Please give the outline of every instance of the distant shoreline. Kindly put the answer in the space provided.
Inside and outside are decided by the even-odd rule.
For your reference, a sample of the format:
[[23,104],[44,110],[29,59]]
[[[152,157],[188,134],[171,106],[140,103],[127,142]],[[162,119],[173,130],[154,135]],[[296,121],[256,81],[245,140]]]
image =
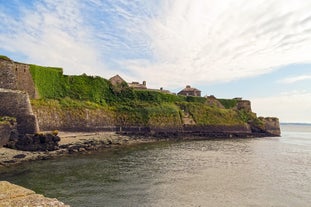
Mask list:
[[307,126],[311,126],[311,123],[282,123],[281,121],[280,125],[296,125]]

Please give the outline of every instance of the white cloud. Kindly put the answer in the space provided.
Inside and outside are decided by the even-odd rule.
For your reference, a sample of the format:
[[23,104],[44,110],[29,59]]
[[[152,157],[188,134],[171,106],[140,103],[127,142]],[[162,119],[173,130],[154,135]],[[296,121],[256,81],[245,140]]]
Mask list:
[[104,63],[99,60],[98,52],[90,37],[90,30],[83,21],[80,11],[80,5],[78,1],[71,0],[63,1],[46,0],[42,2],[37,2],[34,8],[21,8],[21,12],[22,18],[17,19],[11,18],[7,18],[7,29],[10,30],[11,35],[2,35],[0,38],[0,43],[4,49],[13,52],[18,52],[23,54],[27,57],[26,62],[31,63],[53,66],[59,66],[65,68],[65,73],[70,74],[77,74],[86,73],[97,74],[101,72],[100,70],[104,67]]
[[311,80],[311,75],[300,75],[302,76],[297,76],[283,79],[279,81],[280,83],[289,84],[298,82],[307,80]]
[[153,87],[181,87],[186,84],[200,84],[234,80],[270,72],[278,67],[294,63],[311,63],[311,37],[311,1],[299,0],[264,0],[260,1],[238,0],[178,0],[156,1],[95,0],[89,1],[59,0],[34,1],[36,5],[30,8],[24,8],[19,19],[7,17],[1,11],[0,16],[2,20],[0,24],[8,27],[9,33],[0,35],[0,48],[26,55],[28,62],[40,64],[64,67],[66,74],[80,74],[84,72],[90,74],[96,74],[108,77],[114,73],[126,76],[128,80],[146,80]]
[[311,93],[306,91],[294,91],[291,93],[288,92],[275,96],[259,98],[252,98],[252,107],[253,111],[257,112],[259,116],[274,116],[279,118],[281,122],[300,122],[311,123]]
[[294,63],[302,63],[311,62],[311,57],[308,53],[311,49],[311,1],[295,0],[284,1],[280,0],[251,1],[241,0],[229,0],[225,1],[209,0],[172,0],[162,4],[162,14],[148,21],[149,29],[145,32],[151,38],[150,45],[156,59],[149,63],[137,61],[135,65],[128,66],[126,61],[125,66],[130,67],[137,74],[155,82],[159,85],[174,86],[191,82],[202,83],[207,82],[228,81],[257,75],[269,72],[277,67]]

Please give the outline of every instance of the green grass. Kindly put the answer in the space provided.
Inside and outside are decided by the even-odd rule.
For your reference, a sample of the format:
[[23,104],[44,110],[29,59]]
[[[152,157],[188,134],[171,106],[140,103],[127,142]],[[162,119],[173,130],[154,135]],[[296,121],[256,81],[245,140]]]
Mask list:
[[4,116],[0,116],[0,124],[9,124],[13,122],[13,123],[16,122],[16,118],[12,117]]
[[60,98],[64,97],[65,93],[62,82],[63,78],[62,72],[63,72],[61,68],[46,67],[34,65],[30,65],[30,72],[32,76],[35,85],[41,98]]
[[10,60],[10,58],[6,57],[8,56],[0,55],[0,59],[6,60]]
[[217,99],[226,109],[230,109],[235,107],[237,104],[237,100],[233,99]]
[[188,103],[182,102],[184,103],[178,103],[178,104],[183,111],[190,114],[198,125],[235,125],[242,124],[243,122],[239,116],[239,114],[234,110],[228,109],[224,109],[212,107],[209,106],[201,103]]

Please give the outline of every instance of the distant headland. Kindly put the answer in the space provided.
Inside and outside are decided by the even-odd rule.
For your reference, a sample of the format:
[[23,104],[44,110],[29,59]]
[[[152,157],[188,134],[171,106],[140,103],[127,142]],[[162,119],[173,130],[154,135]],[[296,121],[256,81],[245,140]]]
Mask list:
[[241,98],[225,99],[219,99],[212,95],[201,97],[201,90],[187,86],[176,95],[162,88],[156,89],[149,89],[145,81],[141,82],[126,82],[121,76],[117,75],[109,79],[96,76],[89,76],[85,74],[72,76],[63,74],[62,68],[46,67],[16,62],[4,56],[0,56],[0,124],[1,146],[6,143],[14,130],[19,134],[37,134],[41,131],[68,131],[81,132],[106,131],[115,132],[120,134],[159,137],[183,137],[216,138],[280,136],[279,118],[265,117],[257,117],[256,113],[252,112],[250,101]]

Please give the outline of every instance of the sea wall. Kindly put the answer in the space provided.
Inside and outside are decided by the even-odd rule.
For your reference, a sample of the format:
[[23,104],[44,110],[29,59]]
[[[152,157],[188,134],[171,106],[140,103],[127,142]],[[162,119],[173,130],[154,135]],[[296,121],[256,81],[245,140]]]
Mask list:
[[58,130],[63,131],[75,131],[79,132],[98,131],[113,131],[120,134],[131,135],[143,135],[159,137],[201,136],[210,137],[218,137],[222,138],[229,137],[251,137],[255,136],[259,137],[268,136],[279,136],[280,134],[278,119],[274,118],[263,118],[262,120],[264,124],[261,129],[255,128],[249,124],[223,125],[209,125],[183,124],[180,120],[175,118],[165,119],[160,119],[157,121],[151,119],[149,125],[138,125],[134,123],[125,122],[128,124],[123,124],[119,121],[115,112],[103,109],[70,108],[62,108],[58,106],[40,105],[33,105],[33,110],[38,118],[38,122],[41,130],[46,131]]
[[6,116],[15,117],[17,122],[17,129],[19,133],[24,134],[28,133],[30,134],[35,133],[39,131],[39,128],[36,120],[36,116],[33,113],[28,94],[25,92],[15,90],[5,89],[0,88],[0,116]]
[[101,109],[73,108],[62,109],[58,106],[42,106],[34,105],[33,110],[38,118],[38,123],[40,127],[41,131],[50,131],[54,130],[67,131],[115,131],[115,118],[114,114],[110,111],[105,110]]

